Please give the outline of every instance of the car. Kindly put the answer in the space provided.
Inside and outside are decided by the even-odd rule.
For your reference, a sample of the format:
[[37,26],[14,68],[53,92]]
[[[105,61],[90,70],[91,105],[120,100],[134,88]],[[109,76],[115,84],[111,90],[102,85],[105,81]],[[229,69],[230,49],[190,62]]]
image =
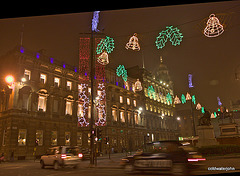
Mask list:
[[40,161],[41,168],[44,169],[46,165],[47,166],[53,166],[54,169],[57,170],[61,167],[70,166],[77,168],[79,163],[80,163],[81,159],[83,156],[78,147],[64,146],[55,146],[57,147],[52,147],[47,150],[46,154],[41,156]]
[[141,150],[139,150],[133,155],[122,158],[120,164],[124,169],[126,173],[132,173],[137,171],[146,172],[150,171],[151,172],[158,172],[162,174],[170,173],[174,175],[189,175],[192,168],[196,168],[201,166],[205,160],[200,153],[199,154],[195,148],[188,147],[180,142],[176,140],[169,141],[158,141],[149,143]]

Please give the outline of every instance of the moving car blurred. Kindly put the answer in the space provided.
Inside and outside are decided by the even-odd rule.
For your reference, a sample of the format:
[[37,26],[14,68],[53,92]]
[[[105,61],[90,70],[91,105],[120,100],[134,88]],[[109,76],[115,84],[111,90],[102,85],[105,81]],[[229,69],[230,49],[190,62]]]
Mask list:
[[171,173],[175,175],[190,175],[191,169],[196,168],[202,166],[205,159],[197,152],[196,148],[190,146],[182,143],[178,141],[159,141],[157,142],[148,143],[142,151],[139,151],[133,155],[121,159],[121,165],[127,173],[131,173],[137,171],[149,171],[154,172],[156,171],[162,173]]
[[62,146],[58,146],[50,148],[49,148],[46,153],[46,154],[41,156],[40,163],[42,169],[46,167],[44,166],[53,166],[55,170],[59,169],[60,167],[71,166],[75,168],[77,168],[77,167],[80,162],[83,155],[84,154],[80,153],[80,149],[78,147]]

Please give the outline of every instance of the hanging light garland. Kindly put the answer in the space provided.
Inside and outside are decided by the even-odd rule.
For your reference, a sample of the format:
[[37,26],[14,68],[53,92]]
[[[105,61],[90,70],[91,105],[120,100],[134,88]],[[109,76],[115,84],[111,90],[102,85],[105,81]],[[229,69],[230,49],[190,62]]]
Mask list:
[[107,65],[109,63],[108,54],[106,51],[103,51],[102,53],[97,59],[98,62],[103,65]]
[[207,37],[216,37],[220,35],[224,32],[223,26],[220,24],[219,19],[214,15],[216,14],[211,14],[209,17],[208,22],[207,20],[207,25],[204,30],[204,35]]
[[172,45],[177,46],[175,45],[180,45],[181,42],[183,37],[182,33],[180,33],[180,31],[176,26],[175,28],[172,26],[168,26],[166,27],[167,29],[165,30],[160,32],[158,36],[157,35],[156,40],[155,42],[158,50],[160,48],[162,49],[165,45],[169,38],[170,42],[171,40]]
[[137,33],[133,33],[135,34],[130,38],[128,43],[127,43],[125,47],[126,49],[130,49],[139,51],[140,50],[140,46],[138,42]]
[[118,76],[122,76],[123,80],[126,82],[128,77],[127,72],[127,71],[124,66],[125,65],[119,65],[116,70],[117,77]]
[[142,86],[140,81],[139,80],[138,78],[134,85],[135,89],[135,91],[141,91],[142,90]]
[[187,92],[186,96],[186,100],[191,100],[192,99],[190,94]]
[[176,95],[174,99],[174,104],[180,104],[181,102],[178,96]]
[[112,52],[115,47],[114,45],[114,41],[113,38],[111,38],[107,36],[106,37],[106,38],[101,40],[99,44],[98,43],[97,48],[96,50],[97,54],[100,54],[104,51],[102,50],[106,50],[106,51],[108,54]]

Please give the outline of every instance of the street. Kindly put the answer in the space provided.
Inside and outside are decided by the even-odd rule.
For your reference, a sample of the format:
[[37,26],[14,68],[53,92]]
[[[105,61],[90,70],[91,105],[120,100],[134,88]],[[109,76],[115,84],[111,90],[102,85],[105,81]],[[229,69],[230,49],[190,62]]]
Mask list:
[[[107,156],[99,158],[97,167],[89,168],[89,161],[82,161],[77,169],[69,168],[62,168],[57,171],[50,167],[46,167],[45,169],[41,169],[40,166],[39,161],[34,162],[33,160],[18,161],[12,162],[7,162],[0,164],[0,176],[63,176],[67,175],[71,176],[80,175],[86,175],[90,176],[103,175],[109,176],[114,174],[116,176],[128,175],[119,167],[119,162],[120,158],[124,157],[124,154],[115,154],[111,157],[111,161]],[[221,173],[225,173],[240,172],[240,168],[239,157],[231,158],[227,158],[223,159],[223,157],[219,158],[220,157],[212,157],[206,160],[206,166],[201,170],[195,171],[190,175],[203,175]],[[223,167],[230,167],[235,168],[235,171],[226,171],[224,170],[220,171],[208,170],[209,167],[214,167],[218,168]],[[155,174],[153,173],[136,173],[135,175],[140,175],[144,176]]]

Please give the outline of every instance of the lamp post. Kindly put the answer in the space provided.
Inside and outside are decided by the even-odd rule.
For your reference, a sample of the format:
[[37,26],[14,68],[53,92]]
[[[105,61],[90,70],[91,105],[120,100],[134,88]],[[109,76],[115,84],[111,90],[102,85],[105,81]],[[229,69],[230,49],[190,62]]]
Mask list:
[[[193,108],[193,104],[192,100],[190,100],[191,102],[190,101],[191,105],[191,112],[193,120],[193,136],[196,136],[195,121],[194,112]],[[191,89],[194,87],[192,83],[192,74],[188,74],[188,82],[189,92],[191,96],[192,94]]]

